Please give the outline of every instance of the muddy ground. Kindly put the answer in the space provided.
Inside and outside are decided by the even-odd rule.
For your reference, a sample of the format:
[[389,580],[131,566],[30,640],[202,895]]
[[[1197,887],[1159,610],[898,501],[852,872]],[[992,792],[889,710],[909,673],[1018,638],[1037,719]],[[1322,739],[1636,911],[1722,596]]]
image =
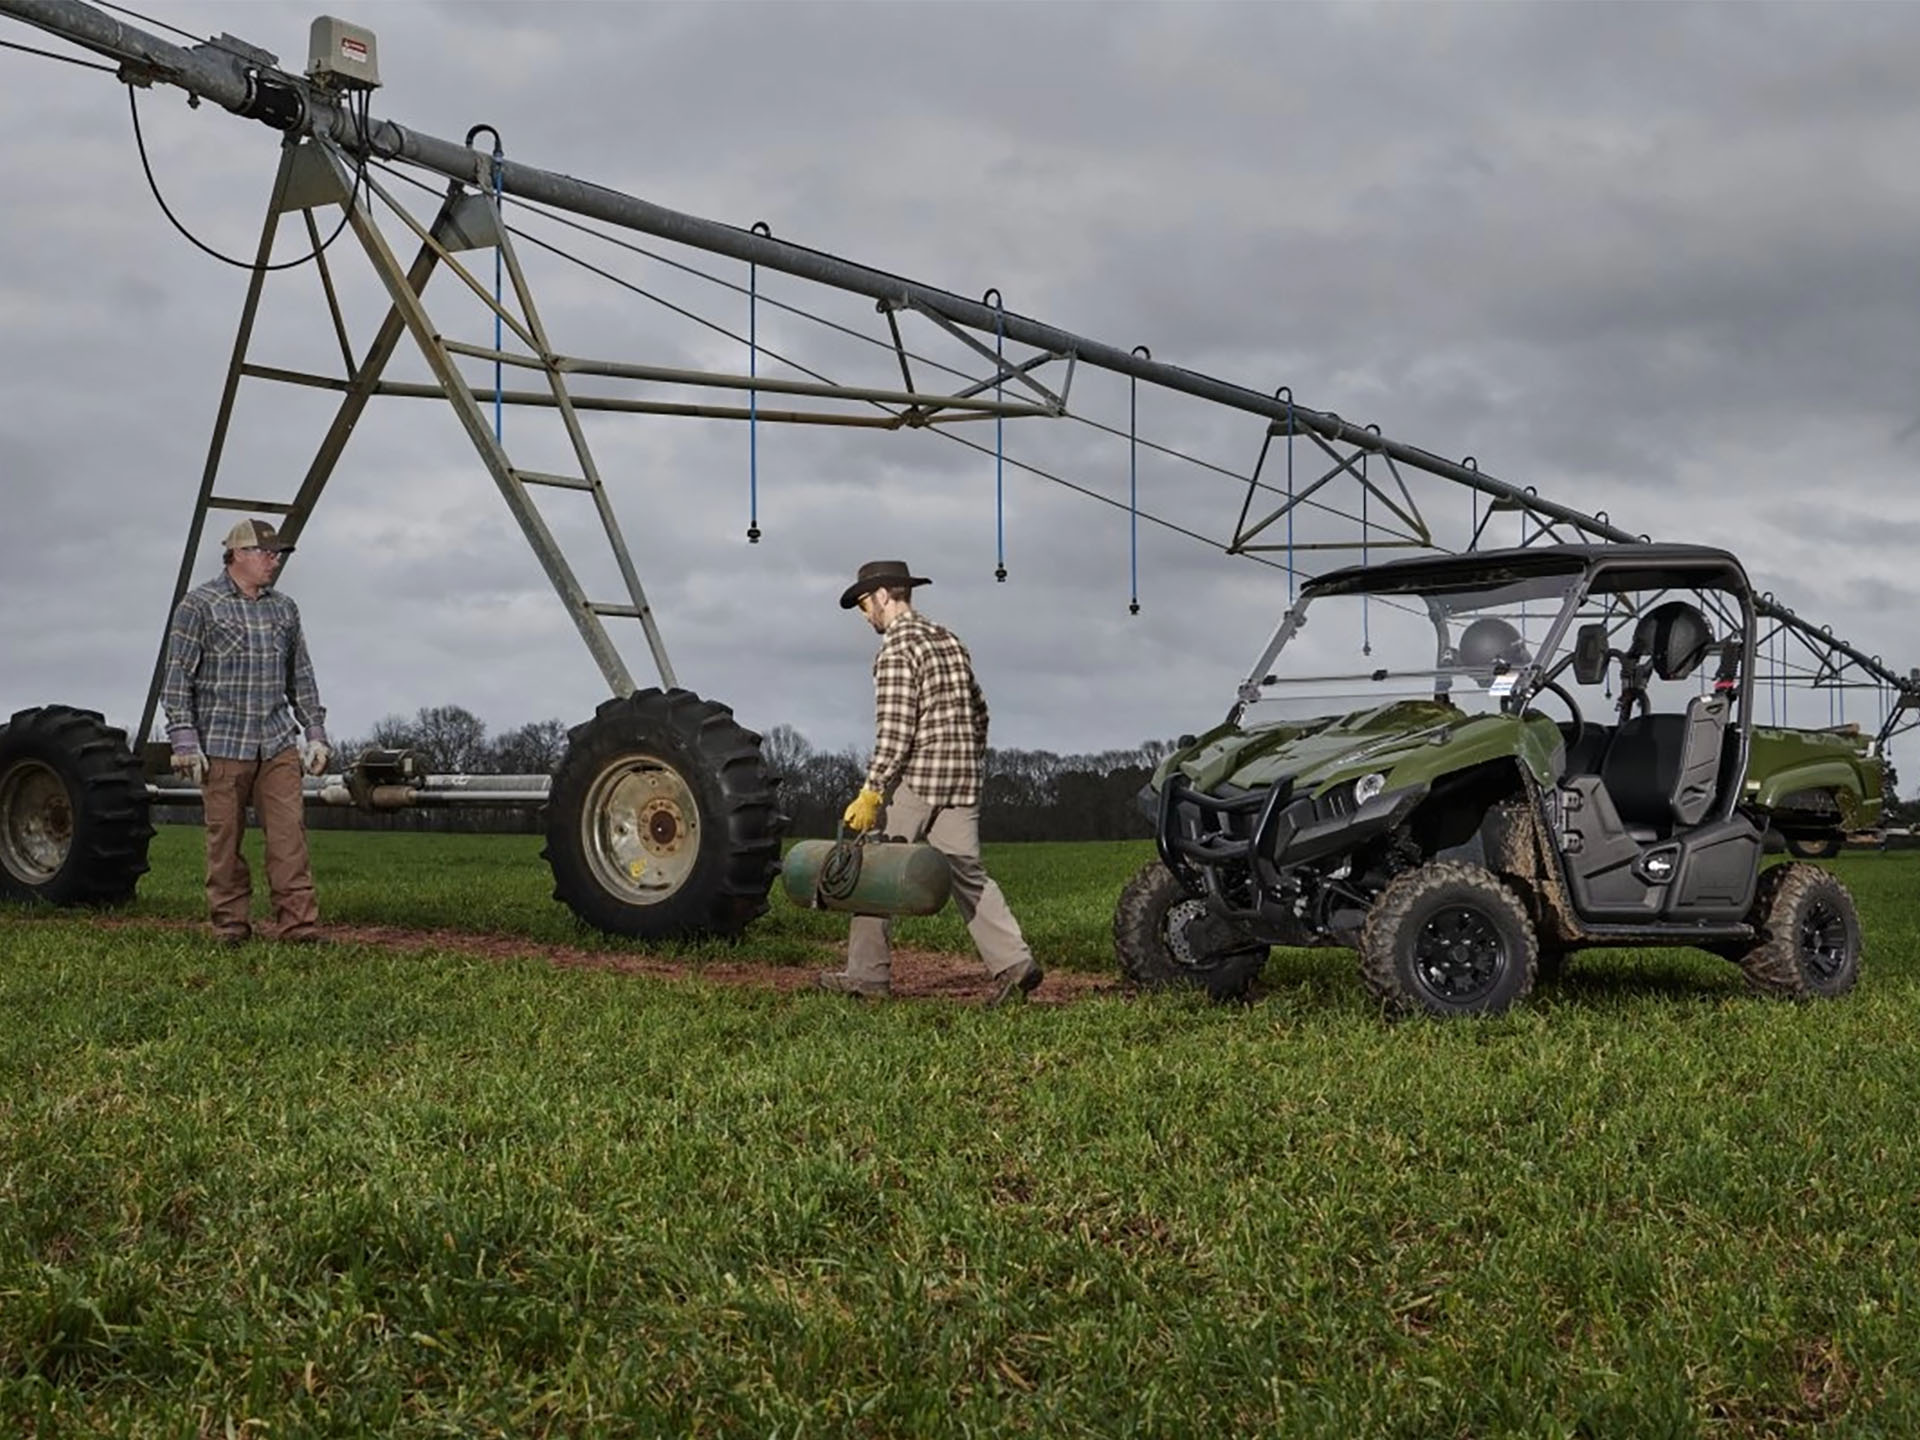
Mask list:
[[[392,926],[329,924],[325,930],[326,943],[372,946],[401,952],[434,950],[492,960],[539,959],[560,968],[606,971],[669,980],[790,992],[812,988],[819,966],[774,964],[745,959],[685,960],[628,952],[612,953],[540,942],[526,937]],[[983,1004],[996,990],[978,959],[970,955],[895,948],[893,971],[893,998]],[[1036,1004],[1065,1003],[1095,995],[1123,993],[1125,987],[1114,976],[1053,969],[1029,999]],[[173,928],[212,937],[205,925],[186,921],[100,917],[101,924]]]

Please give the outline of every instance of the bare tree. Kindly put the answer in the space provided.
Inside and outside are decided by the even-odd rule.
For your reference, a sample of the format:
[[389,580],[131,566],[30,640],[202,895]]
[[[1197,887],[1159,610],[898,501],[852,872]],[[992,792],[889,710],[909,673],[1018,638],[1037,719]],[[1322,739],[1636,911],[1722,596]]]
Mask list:
[[1157,767],[1159,763],[1172,753],[1176,747],[1173,741],[1161,739],[1150,739],[1142,741],[1139,747],[1140,760],[1150,769]]
[[414,748],[431,772],[450,774],[483,773],[491,760],[484,721],[457,704],[424,708],[419,711],[414,729]]
[[802,774],[814,753],[812,745],[793,726],[782,723],[769,728],[762,736],[761,754],[770,773],[787,778],[789,785]]
[[567,747],[567,727],[561,719],[552,718],[526,724],[497,736],[492,747],[492,769],[499,774],[550,774],[558,767]]
[[340,748],[344,758],[355,758],[365,747],[398,750],[415,748],[417,728],[416,722],[398,714],[390,714],[376,722],[365,739],[347,742]]

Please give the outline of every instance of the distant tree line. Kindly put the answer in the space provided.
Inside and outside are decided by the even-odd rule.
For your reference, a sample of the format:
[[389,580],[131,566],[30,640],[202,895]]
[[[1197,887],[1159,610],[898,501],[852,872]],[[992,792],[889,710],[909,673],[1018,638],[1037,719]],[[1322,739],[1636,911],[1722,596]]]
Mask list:
[[343,740],[336,749],[341,763],[349,763],[369,748],[413,751],[431,774],[550,774],[558,765],[566,750],[568,726],[558,718],[532,722],[490,737],[485,722],[458,704],[421,708],[412,718],[392,713],[375,724],[367,736]]
[[[1136,800],[1158,762],[1174,748],[1169,741],[1148,741],[1133,749],[1062,755],[1045,750],[989,749],[986,758],[981,821],[983,838],[991,840],[1107,840],[1151,836],[1151,827]],[[821,837],[834,835],[845,807],[862,786],[868,755],[858,750],[818,751],[791,726],[776,725],[764,734],[762,749],[770,771],[782,777],[781,800],[795,836]]]
[[[1154,766],[1174,748],[1169,741],[1148,741],[1135,748],[1063,755],[1044,750],[994,749],[987,751],[981,834],[988,840],[1104,840],[1147,837],[1152,830],[1136,801]],[[431,774],[551,774],[565,754],[568,728],[559,718],[537,721],[491,736],[483,720],[458,705],[424,707],[411,717],[393,714],[376,723],[366,736],[343,740],[337,748],[340,765],[350,764],[366,748],[412,750]],[[818,750],[790,725],[776,725],[763,734],[763,755],[770,772],[781,778],[779,794],[795,837],[826,837],[835,834],[842,811],[863,783],[868,755],[855,749]],[[532,831],[538,828],[533,811],[413,811],[373,818],[356,811],[310,811],[310,821],[322,827],[359,825],[371,820],[380,828]]]

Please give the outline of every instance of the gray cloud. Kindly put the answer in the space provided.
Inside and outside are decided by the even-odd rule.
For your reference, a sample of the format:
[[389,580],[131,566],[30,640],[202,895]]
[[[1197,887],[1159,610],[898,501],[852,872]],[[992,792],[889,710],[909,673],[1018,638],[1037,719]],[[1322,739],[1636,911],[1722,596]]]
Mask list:
[[[649,5],[362,5],[383,46],[378,112],[451,139],[483,120],[523,159],[976,296],[996,286],[1014,310],[1344,415],[1655,535],[1732,544],[1765,587],[1899,664],[1920,506],[1908,481],[1920,395],[1911,336],[1920,111],[1905,80],[1920,59],[1920,16],[1903,7]],[[834,601],[860,559],[899,554],[936,577],[926,607],[968,638],[989,688],[1000,743],[1082,751],[1195,728],[1221,712],[1286,595],[1280,574],[1142,524],[1139,616],[1132,616],[1129,517],[1008,466],[1003,515],[1009,582],[998,584],[993,457],[929,435],[762,425],[759,432],[760,546],[748,546],[747,433],[734,423],[613,418],[589,430],[680,678],[763,726],[786,721],[826,746],[866,742],[868,633]],[[0,347],[9,401],[0,419],[0,710],[61,699],[132,718],[152,662],[246,282],[175,237],[144,193],[120,89],[107,78],[0,51],[0,122],[22,140],[0,152]],[[382,713],[456,701],[500,728],[549,714],[584,717],[605,688],[449,412],[434,403],[382,401],[356,433],[286,580],[304,608],[337,729],[361,731]],[[141,100],[157,174],[195,231],[235,254],[252,248],[275,162],[271,133],[156,89]],[[1214,537],[1228,533],[1245,493],[1238,482],[1065,421],[1010,421],[1006,453],[1121,502],[1136,459],[1143,507]],[[741,346],[527,247],[528,263],[555,345],[577,355],[740,370]],[[245,385],[222,486],[267,498],[291,493],[331,410],[326,396]],[[1142,388],[1142,431],[1233,471],[1253,464],[1261,422]],[[342,364],[311,273],[272,283],[256,356],[337,373]],[[761,340],[850,382],[897,384],[891,355],[763,307]],[[199,34],[235,29],[298,62],[312,7],[179,1],[161,16]],[[597,264],[739,331],[745,298],[606,245],[566,236]],[[547,510],[596,599],[619,590],[590,513],[562,495]],[[871,304],[763,273],[764,292],[881,335]],[[357,344],[377,321],[382,297],[345,240],[331,258]],[[508,441],[523,465],[571,469],[550,416],[511,414]],[[1128,387],[1083,369],[1074,407],[1126,430]],[[1414,493],[1445,540],[1465,538],[1467,497],[1414,478]],[[486,339],[485,313],[438,279],[428,301],[450,332]],[[653,668],[632,625],[618,632],[643,684]],[[738,284],[746,267],[682,252],[678,257]],[[949,359],[959,351],[920,325],[912,343]],[[1305,512],[1297,538],[1327,538],[1332,521]],[[421,361],[403,353],[395,378],[424,379]],[[993,450],[991,423],[956,430]]]

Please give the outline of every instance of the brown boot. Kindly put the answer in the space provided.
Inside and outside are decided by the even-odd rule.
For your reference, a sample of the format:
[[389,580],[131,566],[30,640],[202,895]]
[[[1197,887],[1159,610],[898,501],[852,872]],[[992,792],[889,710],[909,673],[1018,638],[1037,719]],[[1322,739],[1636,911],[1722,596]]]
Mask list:
[[886,980],[855,976],[843,971],[828,971],[817,974],[815,983],[817,988],[830,992],[861,997],[887,997],[890,993],[890,983]]
[[996,1008],[1010,1004],[1024,1002],[1030,993],[1038,987],[1044,978],[1044,971],[1034,959],[1028,958],[993,977],[998,984],[996,992],[987,1002],[987,1008]]

